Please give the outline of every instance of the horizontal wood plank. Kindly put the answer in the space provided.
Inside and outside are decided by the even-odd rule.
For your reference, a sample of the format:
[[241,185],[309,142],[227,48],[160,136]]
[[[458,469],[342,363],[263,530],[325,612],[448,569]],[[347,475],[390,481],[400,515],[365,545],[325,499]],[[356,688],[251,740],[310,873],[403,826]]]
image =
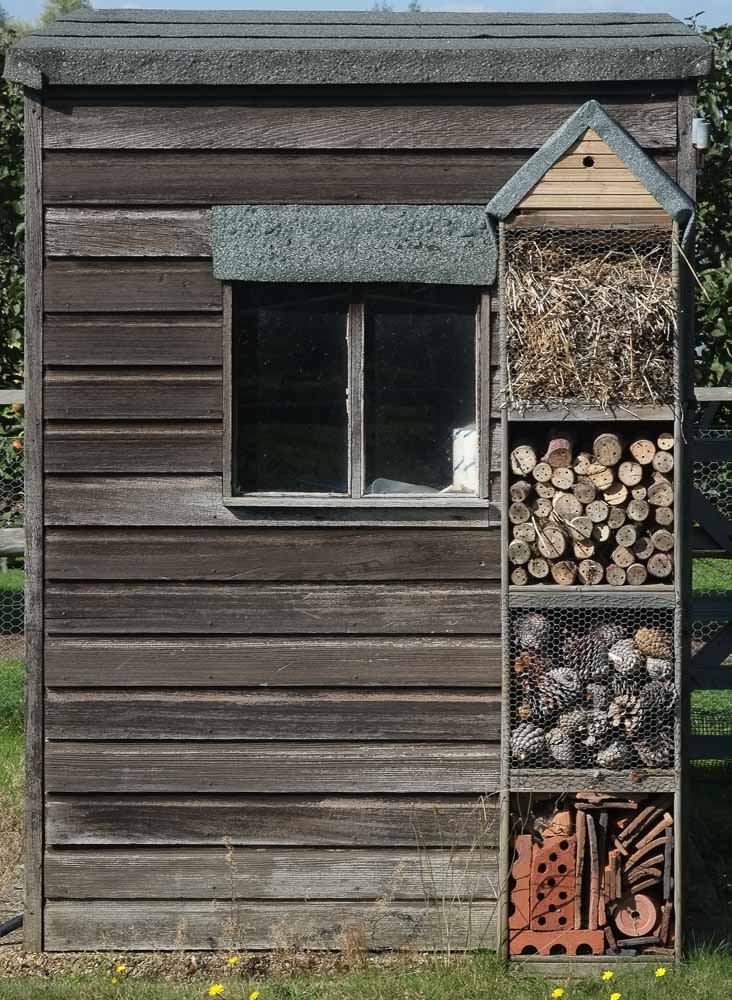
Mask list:
[[223,395],[221,370],[217,368],[164,370],[138,368],[134,369],[103,371],[50,369],[44,379],[44,414],[48,419],[83,420],[89,419],[212,420],[222,417]]
[[484,692],[424,691],[322,691],[289,693],[269,691],[124,691],[50,691],[45,698],[45,732],[48,739],[247,740],[273,740],[454,741],[498,740],[500,736],[500,694],[496,689]]
[[[285,202],[326,204],[331,203],[484,203],[495,194],[529,157],[529,151],[515,153],[464,151],[437,153],[374,152],[344,153],[278,152],[83,152],[47,152],[44,162],[44,195],[46,205],[196,205]],[[659,157],[660,166],[673,169],[674,157],[663,153]]]
[[220,420],[212,421],[197,420],[182,422],[142,421],[100,422],[74,421],[47,421],[45,429],[44,467],[46,472],[72,474],[142,474],[146,473],[171,474],[205,474],[220,473],[222,466],[222,425]]
[[328,530],[258,530],[233,532],[223,529],[160,531],[50,530],[47,535],[45,567],[47,578],[61,580],[184,580],[261,581],[340,580],[347,581],[481,579],[500,578],[500,536],[497,529],[411,530],[385,529],[364,534],[361,530],[344,528]]
[[411,795],[360,798],[337,795],[325,798],[292,795],[192,797],[174,796],[52,796],[46,803],[46,844],[62,846],[195,846],[269,846],[434,847],[497,847],[499,810],[496,797],[429,796],[417,799]]
[[51,687],[141,688],[286,687],[497,687],[501,681],[501,649],[498,637],[428,639],[424,638],[284,638],[271,636],[263,639],[199,637],[160,639],[126,638],[49,638],[45,645],[45,681]]
[[[267,148],[340,149],[453,149],[457,148],[528,149],[541,146],[578,106],[576,96],[553,97],[538,104],[535,96],[434,101],[372,100],[308,101],[302,98],[278,99],[200,101],[162,100],[153,104],[148,100],[90,101],[52,100],[44,106],[44,145],[46,149],[249,149]],[[610,114],[643,146],[675,148],[677,140],[676,111],[674,100],[607,96],[601,97]]]
[[[456,508],[420,511],[379,509],[377,502],[369,508],[331,511],[327,508],[305,510],[301,519],[286,505],[258,510],[224,506],[220,476],[163,476],[47,476],[45,485],[44,514],[48,526],[141,526],[202,527],[225,525],[242,528],[256,524],[276,523],[297,525],[299,521],[316,522],[325,525],[338,524],[337,518],[347,518],[358,523],[372,523],[377,520],[400,526],[411,519],[416,524],[426,521],[443,524],[447,521],[458,524],[460,517],[473,524],[492,520],[499,514],[496,506],[475,510]],[[491,476],[491,499],[496,503],[500,497],[500,476]]]
[[492,585],[449,583],[445,584],[252,584],[121,584],[51,583],[46,586],[46,629],[53,634],[105,633],[160,634],[170,633],[269,634],[495,634],[500,629],[499,590]]
[[46,790],[51,793],[135,793],[227,793],[306,793],[367,794],[399,793],[490,794],[497,790],[499,767],[499,744],[443,744],[407,743],[375,744],[294,742],[276,745],[259,743],[202,743],[106,742],[51,742],[46,745],[45,764]]
[[180,209],[158,210],[151,209],[107,210],[48,208],[44,214],[45,253],[51,257],[100,257],[105,256],[138,257],[208,257],[211,252],[209,210],[204,209]]
[[222,284],[214,278],[210,261],[151,260],[144,262],[49,260],[44,270],[44,301],[47,312],[97,312],[102,306],[106,312],[179,312],[183,310],[194,312],[220,312],[222,308]]
[[241,848],[229,850],[223,846],[219,849],[149,848],[130,850],[51,850],[44,857],[44,888],[47,899],[100,899],[112,892],[117,900],[142,899],[283,899],[303,901],[328,899],[377,900],[495,899],[499,893],[496,850],[428,849],[424,850],[296,848]]
[[178,901],[51,901],[45,907],[44,947],[50,951],[123,949],[132,951],[237,949],[266,950],[340,949],[354,933],[370,949],[418,948],[444,950],[448,928],[452,950],[496,947],[496,902],[459,902],[451,900],[428,907],[424,902],[295,902],[240,904],[233,907],[231,902],[189,902],[183,911]]
[[601,209],[605,208],[612,209],[658,209],[658,204],[652,195],[646,193],[616,194],[605,194],[589,191],[585,194],[578,185],[575,193],[563,193],[551,194],[547,192],[540,194],[530,194],[522,203],[522,208],[536,208],[543,209],[550,208]]
[[[47,365],[104,366],[154,365],[171,366],[220,365],[222,361],[222,319],[214,315],[168,314],[135,316],[130,314],[98,313],[93,316],[53,314],[47,316],[44,325],[44,358]],[[135,308],[128,303],[126,309]],[[106,306],[106,302],[96,303]]]

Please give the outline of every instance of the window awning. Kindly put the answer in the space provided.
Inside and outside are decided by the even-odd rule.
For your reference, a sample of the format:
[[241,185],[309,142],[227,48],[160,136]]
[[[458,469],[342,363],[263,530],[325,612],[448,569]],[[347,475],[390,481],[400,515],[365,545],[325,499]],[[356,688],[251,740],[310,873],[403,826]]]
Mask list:
[[305,205],[240,205],[215,207],[211,215],[214,276],[220,279],[267,282],[408,282],[483,285],[493,284],[496,275],[497,243],[482,205],[321,206]]

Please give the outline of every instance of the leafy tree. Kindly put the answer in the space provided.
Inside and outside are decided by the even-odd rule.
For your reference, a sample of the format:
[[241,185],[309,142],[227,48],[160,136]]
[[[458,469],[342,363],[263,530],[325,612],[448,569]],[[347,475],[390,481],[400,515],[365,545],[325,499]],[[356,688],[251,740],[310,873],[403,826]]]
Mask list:
[[[0,276],[0,382],[5,387],[20,385],[22,381],[23,300],[24,291],[23,268],[23,118],[22,95],[19,87],[2,79],[0,83]],[[15,40],[16,33],[3,25],[0,29],[0,45],[3,65],[5,49]]]
[[89,0],[46,0],[40,19],[41,26],[47,26],[53,23],[59,16],[72,13],[78,10],[89,10],[92,6]]
[[704,31],[703,35],[714,48],[714,66],[709,77],[699,83],[698,113],[711,123],[712,144],[704,157],[703,171],[698,186],[696,265],[702,288],[697,295],[697,340],[701,347],[697,376],[701,385],[732,385],[732,24]]

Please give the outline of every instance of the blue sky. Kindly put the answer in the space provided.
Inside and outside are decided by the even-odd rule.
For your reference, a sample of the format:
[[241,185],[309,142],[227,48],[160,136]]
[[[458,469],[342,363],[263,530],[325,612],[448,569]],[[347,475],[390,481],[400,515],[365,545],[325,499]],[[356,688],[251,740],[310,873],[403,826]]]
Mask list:
[[[691,0],[660,0],[648,3],[637,0],[593,0],[584,3],[577,0],[545,0],[539,3],[528,0],[513,0],[503,3],[492,0],[423,0],[422,4],[424,11],[467,11],[575,12],[628,11],[648,13],[665,12],[684,19],[702,9],[704,13],[700,19],[703,24],[713,26],[732,20],[729,0],[698,0],[697,5]],[[293,10],[365,10],[371,7],[372,0],[283,0],[268,3],[262,2],[245,3],[222,0],[162,0],[127,2],[123,0],[96,0],[94,6],[98,8],[142,7],[150,9],[163,7],[169,9],[270,9]],[[42,0],[0,0],[0,4],[11,15],[30,20],[37,16],[42,6]],[[406,9],[407,0],[393,0],[394,10]]]

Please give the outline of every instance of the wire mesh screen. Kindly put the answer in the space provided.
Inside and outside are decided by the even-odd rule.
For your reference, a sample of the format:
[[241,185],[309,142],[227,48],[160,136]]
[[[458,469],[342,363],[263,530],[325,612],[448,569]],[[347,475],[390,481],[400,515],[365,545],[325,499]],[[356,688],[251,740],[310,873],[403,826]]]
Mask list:
[[20,403],[0,408],[0,665],[23,658],[24,607],[23,590],[23,547],[24,499],[23,471],[23,412]]
[[615,402],[647,404],[670,402],[674,397],[674,349],[676,319],[674,254],[671,229],[656,227],[641,229],[573,229],[506,227],[505,302],[509,401],[515,405],[532,402],[549,403],[576,398],[602,406]]
[[597,768],[620,770],[636,767],[651,769],[668,768],[674,765],[674,724],[678,700],[674,677],[673,608],[611,607],[516,609],[510,611],[511,701],[511,755],[513,768]]

